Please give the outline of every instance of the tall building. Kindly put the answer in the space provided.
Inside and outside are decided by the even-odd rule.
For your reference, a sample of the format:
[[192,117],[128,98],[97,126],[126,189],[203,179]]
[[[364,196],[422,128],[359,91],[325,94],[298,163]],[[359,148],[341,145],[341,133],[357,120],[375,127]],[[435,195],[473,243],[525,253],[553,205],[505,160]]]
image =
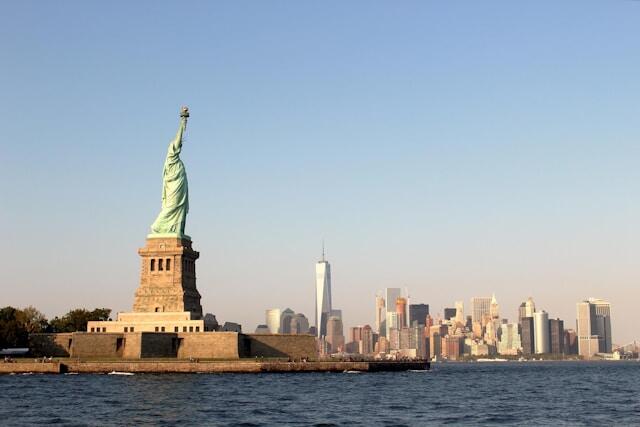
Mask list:
[[485,329],[484,338],[484,340],[488,345],[495,346],[496,344],[498,332],[496,329],[496,323],[492,322],[487,322]]
[[373,335],[373,329],[368,325],[364,325],[366,326],[362,327],[360,344],[359,353],[365,355],[370,354],[374,352]]
[[324,247],[323,248],[322,260],[316,263],[316,308],[315,319],[318,337],[325,336],[327,333],[327,321],[331,314],[332,307],[331,298],[331,268],[329,262],[325,260]]
[[564,330],[564,322],[559,319],[549,319],[550,343],[550,352],[553,354],[564,354],[564,341],[565,337]]
[[490,316],[490,311],[491,303],[492,299],[488,297],[475,297],[471,299],[472,313],[472,318],[473,322],[477,321],[483,323],[485,316]]
[[604,300],[589,298],[591,299],[577,303],[577,334],[579,355],[587,359],[591,358],[597,353],[610,353],[612,349],[610,304]]
[[387,312],[386,325],[386,337],[389,343],[390,349],[399,349],[399,331],[400,327],[398,315],[399,314],[395,311],[391,312]]
[[390,326],[388,321],[389,317],[389,313],[396,313],[396,308],[395,303],[399,297],[401,297],[401,288],[385,288],[386,313],[385,336],[389,339],[389,334]]
[[516,323],[504,323],[500,325],[501,331],[500,335],[500,339],[498,343],[498,353],[502,355],[517,355],[520,350],[522,346],[519,331],[519,325]]
[[396,298],[396,311],[398,318],[398,322],[399,328],[407,327],[407,321],[406,317],[407,309],[407,299],[402,297]]
[[281,312],[280,319],[280,334],[291,334],[291,322],[294,316],[295,316],[295,312],[289,308],[287,308]]
[[348,341],[351,342],[358,342],[362,340],[362,333],[363,327],[357,326],[353,327],[350,327],[349,330]]
[[490,316],[492,320],[494,319],[498,319],[500,318],[499,309],[499,305],[497,301],[494,293],[492,296],[490,306]]
[[578,341],[576,331],[571,329],[566,329],[564,335],[564,353],[568,355],[578,355]]
[[601,299],[590,298],[589,302],[595,306],[596,322],[597,325],[596,330],[597,335],[602,338],[600,341],[600,352],[605,353],[611,353],[612,351],[611,318],[611,314],[610,303]]
[[526,317],[533,317],[533,316],[535,312],[535,304],[532,298],[530,296],[528,299],[519,306],[519,314],[518,321],[521,325],[522,319]]
[[444,319],[447,320],[455,319],[456,314],[456,310],[455,308],[445,307],[444,310],[443,315],[444,313]]
[[416,357],[420,359],[426,359],[428,352],[428,346],[425,334],[425,327],[418,325],[410,327],[410,331],[409,344],[408,349],[416,349]]
[[409,304],[409,325],[413,327],[415,323],[420,326],[425,326],[427,321],[427,317],[429,314],[429,304]]
[[545,354],[550,352],[550,348],[549,325],[548,313],[544,311],[534,312],[534,321],[535,343],[535,354]]
[[411,328],[407,327],[402,327],[399,332],[399,349],[407,349],[414,348],[416,347],[411,347]]
[[464,336],[454,335],[448,335],[441,339],[441,346],[442,356],[450,360],[459,360],[463,357],[464,340]]
[[455,304],[455,322],[463,325],[466,323],[464,315],[464,305],[463,301],[456,301]]
[[309,334],[309,322],[306,316],[301,313],[297,313],[291,318],[290,325],[290,333],[295,334]]
[[430,358],[439,357],[443,354],[442,353],[441,339],[448,334],[447,325],[434,325],[429,328],[429,336]]
[[277,308],[273,308],[275,309],[270,309],[266,310],[266,324],[271,334],[276,334],[280,332],[280,324],[281,310]]
[[348,335],[346,339],[345,350],[348,353],[360,353],[360,343],[362,339],[362,333],[363,327],[356,326],[351,328],[350,326]]
[[519,326],[522,322],[522,319],[528,316],[525,315],[526,307],[525,302],[522,302],[518,308],[518,322]]
[[375,326],[376,332],[383,335],[386,331],[385,325],[386,319],[386,306],[384,297],[377,295],[376,298],[376,307]]
[[329,346],[329,352],[334,353],[344,351],[345,341],[345,336],[344,338],[342,319],[336,316],[330,316],[327,321],[327,328],[326,341]]
[[534,323],[534,317],[525,317],[521,319],[521,335],[522,353],[525,355],[531,355],[535,353],[535,346]]

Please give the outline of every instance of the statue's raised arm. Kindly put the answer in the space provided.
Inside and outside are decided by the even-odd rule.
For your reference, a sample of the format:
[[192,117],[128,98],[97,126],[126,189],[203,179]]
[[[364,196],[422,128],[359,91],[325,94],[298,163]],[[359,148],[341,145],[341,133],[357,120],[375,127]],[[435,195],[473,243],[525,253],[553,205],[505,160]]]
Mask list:
[[186,129],[187,118],[189,117],[189,111],[187,107],[182,107],[180,115],[180,124],[175,138],[169,145],[163,171],[162,210],[151,227],[153,234],[168,234],[175,235],[180,238],[184,237],[184,229],[189,206],[188,203],[188,185],[186,171],[179,155],[181,151],[183,136]]
[[168,152],[168,156],[178,156],[180,153],[182,147],[183,137],[186,130],[187,120],[189,116],[189,112],[188,107],[184,106],[181,110],[179,127],[175,138],[170,144]]

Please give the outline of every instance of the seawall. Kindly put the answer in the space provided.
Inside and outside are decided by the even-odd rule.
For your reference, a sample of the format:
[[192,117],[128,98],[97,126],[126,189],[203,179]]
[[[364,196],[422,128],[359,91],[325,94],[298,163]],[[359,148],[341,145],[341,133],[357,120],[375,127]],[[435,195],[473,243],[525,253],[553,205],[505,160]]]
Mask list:
[[182,360],[176,361],[77,361],[70,360],[62,362],[40,363],[30,363],[24,362],[0,364],[0,373],[24,373],[28,372],[39,373],[102,373],[119,372],[142,373],[254,373],[341,372],[347,371],[370,372],[420,370],[429,369],[429,362],[423,361],[366,361],[360,362],[338,361],[303,362],[261,361],[252,360],[222,361],[203,361],[199,362]]

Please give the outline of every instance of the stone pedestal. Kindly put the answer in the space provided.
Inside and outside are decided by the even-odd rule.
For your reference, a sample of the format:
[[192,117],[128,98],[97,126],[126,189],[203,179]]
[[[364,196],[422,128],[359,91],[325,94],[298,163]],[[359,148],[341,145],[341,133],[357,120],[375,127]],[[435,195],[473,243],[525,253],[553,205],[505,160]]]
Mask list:
[[195,262],[199,257],[199,253],[193,250],[191,240],[185,236],[161,236],[151,235],[147,237],[146,246],[138,250],[141,260],[141,267],[140,284],[135,294],[133,311],[137,313],[159,313],[168,312],[179,313],[190,312],[192,321],[203,319],[200,301],[201,297],[196,287],[196,277]]

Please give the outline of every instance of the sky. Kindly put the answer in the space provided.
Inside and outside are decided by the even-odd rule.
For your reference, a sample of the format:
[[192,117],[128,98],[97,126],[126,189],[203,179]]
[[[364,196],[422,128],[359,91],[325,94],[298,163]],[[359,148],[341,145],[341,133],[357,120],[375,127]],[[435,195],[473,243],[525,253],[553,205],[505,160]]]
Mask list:
[[196,272],[204,311],[214,313],[220,321],[239,321],[248,332],[263,322],[265,309],[289,307],[314,319],[315,271],[324,239],[333,275],[333,306],[342,309],[345,327],[374,323],[375,293],[387,287],[407,287],[413,303],[428,303],[436,314],[462,299],[469,314],[470,297],[496,295],[504,316],[515,319],[518,305],[531,295],[538,308],[574,327],[577,301],[594,296],[611,301],[614,343],[624,344],[638,337],[640,286],[640,2],[628,0],[505,1],[457,1],[349,2],[240,1],[226,2],[52,2],[14,1],[3,5],[0,29],[0,196],[0,222],[4,226],[0,257],[0,306],[35,306],[52,318],[78,306],[130,312],[141,266],[137,253],[160,209],[164,155],[177,128],[179,107],[188,104],[191,114],[182,155],[189,179],[190,209],[186,229],[200,255]]

